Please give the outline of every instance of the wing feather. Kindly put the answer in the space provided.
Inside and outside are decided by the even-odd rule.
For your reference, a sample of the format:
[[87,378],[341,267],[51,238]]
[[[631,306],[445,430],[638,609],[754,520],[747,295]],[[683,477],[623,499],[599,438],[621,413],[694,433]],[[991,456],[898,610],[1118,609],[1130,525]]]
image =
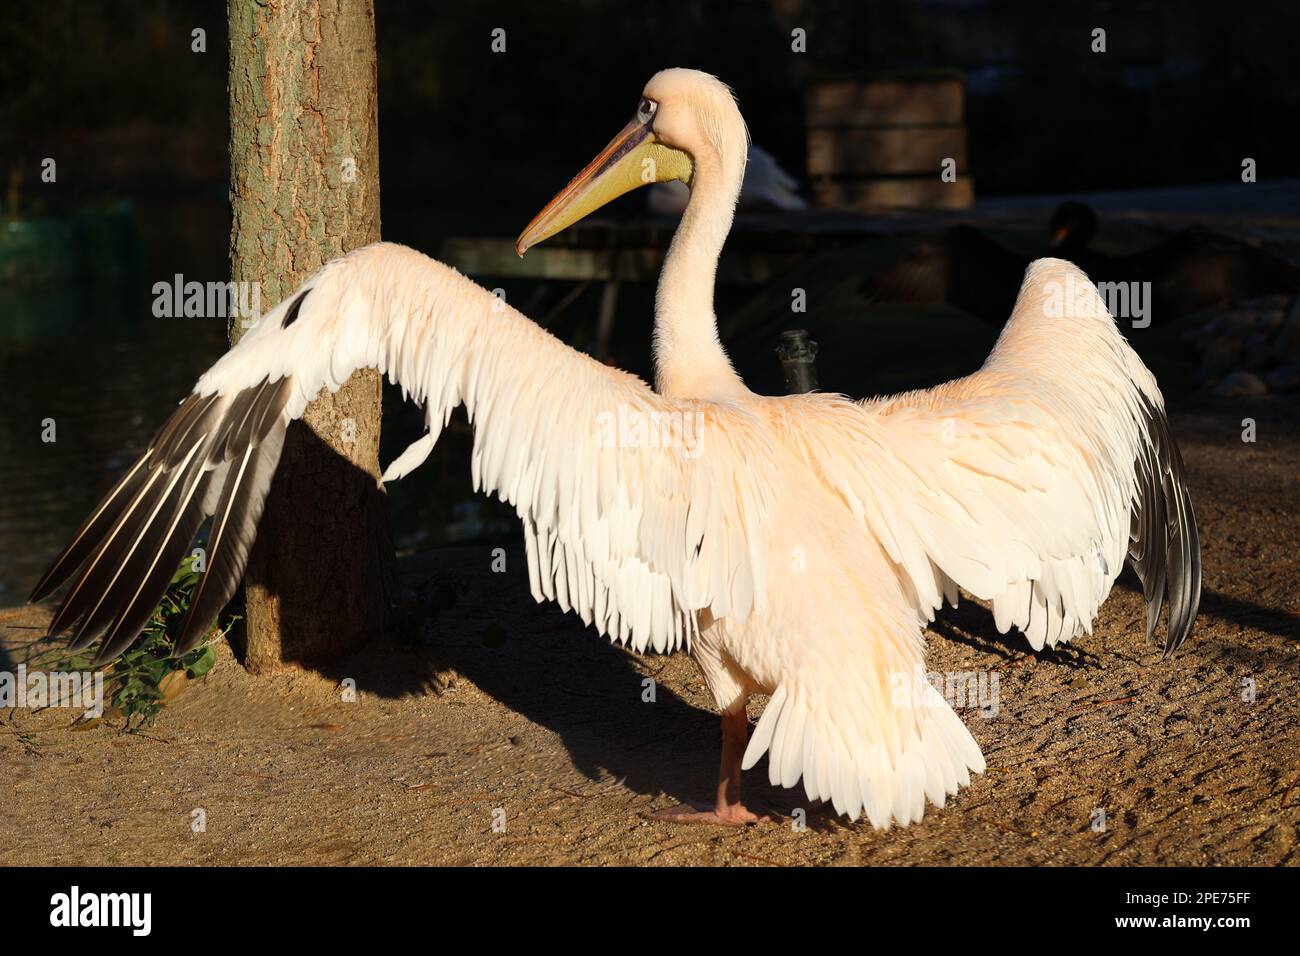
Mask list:
[[[289,380],[268,381],[228,393],[191,394],[163,426],[147,450],[95,511],[32,594],[37,601],[67,581],[72,584],[48,626],[51,636],[73,628],[71,646],[77,650],[102,638],[95,663],[114,660],[133,642],[148,621],[207,516],[218,511],[208,568],[200,577],[188,619],[176,644],[178,654],[190,649],[196,639],[194,620],[207,625],[229,598],[243,570],[256,525],[278,459],[287,418],[283,413],[292,391]],[[265,478],[253,484],[243,480],[251,472]],[[216,496],[209,487],[215,479],[225,491]],[[240,527],[236,536],[228,532],[232,516]],[[231,470],[228,459],[237,454],[239,467]]]
[[1040,260],[1030,266],[1012,315],[981,371],[934,388],[853,405],[830,400],[823,407],[833,421],[810,437],[810,456],[828,484],[845,497],[884,547],[923,620],[929,620],[953,584],[991,602],[998,629],[1020,628],[1035,649],[1070,640],[1087,631],[1128,556],[1144,584],[1148,635],[1154,633],[1166,587],[1171,607],[1165,647],[1172,651],[1190,633],[1199,603],[1201,570],[1197,532],[1180,453],[1171,434],[1156,381],[1121,336],[1094,287],[1074,265],[1060,260]]
[[[389,330],[390,342],[438,341],[418,367],[390,348],[383,366],[404,371],[403,388],[425,405],[431,434],[436,435],[454,407],[463,404],[475,431],[470,470],[474,488],[512,503],[523,522],[533,597],[552,599],[611,637],[639,649],[672,650],[686,643],[696,613],[703,609],[742,620],[765,600],[764,535],[760,524],[779,488],[769,433],[748,409],[724,403],[676,401],[656,394],[643,382],[571,349],[490,294],[437,263],[403,249],[411,269],[420,271],[425,307],[404,321],[422,324],[439,315],[436,333]],[[690,447],[685,437],[702,434],[706,448]],[[390,468],[394,474],[407,471],[405,456]]]

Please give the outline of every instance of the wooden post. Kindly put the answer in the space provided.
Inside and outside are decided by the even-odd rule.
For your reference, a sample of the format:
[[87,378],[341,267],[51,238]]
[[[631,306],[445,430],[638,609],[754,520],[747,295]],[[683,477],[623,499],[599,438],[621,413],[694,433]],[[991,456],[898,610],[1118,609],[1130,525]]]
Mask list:
[[[264,311],[284,298],[324,262],[380,238],[375,27],[372,0],[228,0],[230,51],[231,262],[234,281],[258,283]],[[352,649],[386,626],[396,593],[394,561],[384,496],[377,486],[381,378],[374,370],[357,373],[335,394],[322,393],[290,429],[246,575],[246,665],[256,673],[311,662]],[[243,331],[236,319],[230,330],[233,343]]]

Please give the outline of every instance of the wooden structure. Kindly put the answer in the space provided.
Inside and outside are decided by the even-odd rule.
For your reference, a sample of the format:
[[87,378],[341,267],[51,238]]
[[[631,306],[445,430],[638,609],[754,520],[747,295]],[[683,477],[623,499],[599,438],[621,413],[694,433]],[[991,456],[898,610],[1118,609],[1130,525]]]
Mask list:
[[[616,312],[619,288],[623,282],[656,283],[678,221],[673,218],[621,223],[597,218],[585,221],[532,248],[523,259],[515,253],[512,239],[501,237],[454,237],[444,240],[438,257],[473,278],[551,280],[574,282],[578,284],[550,314],[557,314],[593,283],[603,285],[596,340],[596,355],[605,356]],[[717,282],[728,285],[759,286],[767,283],[816,252],[863,241],[868,236],[892,232],[888,222],[870,223],[859,217],[825,213],[774,213],[739,216],[719,263]]]
[[[973,205],[974,191],[967,164],[964,118],[964,83],[960,74],[949,71],[929,71],[858,79],[837,79],[813,83],[806,92],[807,166],[818,207],[862,211],[883,208],[965,209]],[[956,181],[945,181],[941,175],[946,159],[955,162]]]
[[[677,222],[676,218],[664,217],[651,220],[621,222],[596,218],[586,220],[530,249],[523,259],[515,253],[513,239],[505,237],[451,237],[443,241],[437,256],[463,273],[485,283],[493,279],[552,280],[577,284],[547,316],[537,315],[544,325],[593,284],[602,285],[595,354],[604,359],[616,312],[620,284],[627,282],[657,283]],[[815,211],[739,214],[719,261],[717,281],[726,286],[763,286],[813,255],[827,250],[857,244],[870,238],[942,228],[949,220],[945,215],[912,212],[866,218],[859,215]]]

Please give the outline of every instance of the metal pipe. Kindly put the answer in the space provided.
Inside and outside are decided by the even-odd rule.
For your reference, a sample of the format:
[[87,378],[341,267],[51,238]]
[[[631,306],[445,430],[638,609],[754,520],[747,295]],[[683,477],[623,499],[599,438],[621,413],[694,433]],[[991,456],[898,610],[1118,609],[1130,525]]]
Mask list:
[[817,343],[810,339],[808,331],[801,329],[783,331],[779,334],[781,341],[776,350],[782,366],[787,394],[798,394],[810,392],[818,388],[818,381],[815,360],[817,349]]

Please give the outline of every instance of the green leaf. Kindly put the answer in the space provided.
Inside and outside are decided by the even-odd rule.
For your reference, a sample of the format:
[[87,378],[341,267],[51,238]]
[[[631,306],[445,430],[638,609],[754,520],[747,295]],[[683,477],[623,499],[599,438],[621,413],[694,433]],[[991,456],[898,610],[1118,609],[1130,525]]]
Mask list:
[[212,646],[208,645],[203,648],[202,652],[197,659],[190,664],[187,669],[188,676],[192,678],[199,678],[203,676],[211,670],[215,663],[215,653]]

